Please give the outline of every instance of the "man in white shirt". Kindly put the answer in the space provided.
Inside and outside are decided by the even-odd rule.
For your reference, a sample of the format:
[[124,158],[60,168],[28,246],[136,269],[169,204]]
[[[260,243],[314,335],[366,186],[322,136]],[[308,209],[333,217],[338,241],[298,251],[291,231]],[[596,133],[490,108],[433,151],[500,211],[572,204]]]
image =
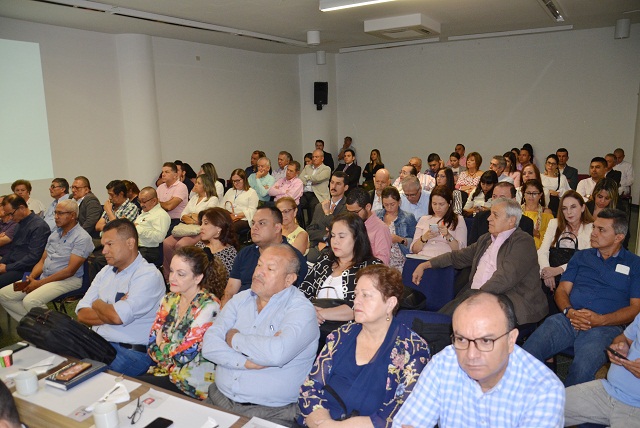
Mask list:
[[625,155],[623,148],[617,148],[614,152],[616,159],[616,165],[614,166],[614,170],[620,171],[622,174],[620,185],[620,195],[625,196],[630,196],[630,190],[634,180],[634,176],[633,169],[632,165],[628,162],[624,161]]
[[506,167],[506,159],[501,155],[494,155],[490,162],[489,169],[495,171],[498,177],[498,182],[508,182],[514,185],[514,180],[509,176],[503,173]]
[[161,263],[159,247],[165,238],[170,225],[171,219],[167,213],[160,205],[157,196],[156,190],[151,187],[145,187],[140,192],[138,200],[141,208],[141,212],[134,222],[139,237],[138,248],[141,255],[150,263],[157,265]]
[[[323,164],[324,158],[324,154],[322,150],[316,149],[312,154],[312,163],[304,167],[300,175],[300,178],[304,184],[303,194],[300,201],[297,219],[299,224],[304,227],[312,222],[316,205],[329,198],[329,190],[328,185],[331,175],[331,171],[329,167]],[[308,220],[305,222],[303,211],[307,211]]]
[[375,212],[383,208],[381,196],[382,190],[386,187],[390,186],[390,175],[388,170],[383,168],[377,171],[374,176],[374,191],[371,192],[372,201],[372,211]]
[[585,199],[585,201],[589,199],[597,182],[605,176],[606,167],[607,163],[603,157],[594,157],[591,161],[589,171],[590,177],[582,180],[578,183],[577,192],[582,195]]
[[416,168],[417,172],[416,176],[420,183],[423,190],[430,192],[436,184],[435,178],[427,174],[421,172],[422,170],[422,162],[421,158],[416,157],[412,157],[408,163]]
[[287,165],[292,161],[292,157],[290,153],[286,151],[281,151],[278,156],[277,161],[278,168],[273,170],[271,174],[276,182],[281,179],[285,178]]

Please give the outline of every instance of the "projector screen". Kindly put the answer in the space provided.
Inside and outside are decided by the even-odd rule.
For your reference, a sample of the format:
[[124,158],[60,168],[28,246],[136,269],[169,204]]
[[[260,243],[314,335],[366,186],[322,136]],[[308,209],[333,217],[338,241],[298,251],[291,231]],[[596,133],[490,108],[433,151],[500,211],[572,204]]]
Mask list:
[[33,180],[53,178],[53,171],[40,53],[39,44],[0,39],[0,101],[0,158],[3,162],[0,171],[0,183],[10,183],[19,178]]

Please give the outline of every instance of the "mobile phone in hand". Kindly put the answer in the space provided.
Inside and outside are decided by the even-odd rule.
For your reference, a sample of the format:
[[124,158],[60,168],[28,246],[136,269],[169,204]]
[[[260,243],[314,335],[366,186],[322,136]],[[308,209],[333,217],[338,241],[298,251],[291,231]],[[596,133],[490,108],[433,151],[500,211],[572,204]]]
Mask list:
[[606,351],[607,350],[613,355],[621,359],[629,361],[628,360],[628,358],[622,355],[622,354],[615,350],[610,347],[606,347]]

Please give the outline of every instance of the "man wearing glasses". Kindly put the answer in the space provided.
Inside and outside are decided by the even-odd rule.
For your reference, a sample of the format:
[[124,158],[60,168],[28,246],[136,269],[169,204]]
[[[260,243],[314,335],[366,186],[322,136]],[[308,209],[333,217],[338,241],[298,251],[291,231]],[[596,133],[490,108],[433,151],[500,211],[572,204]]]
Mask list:
[[12,248],[8,255],[1,260],[0,267],[0,288],[1,288],[20,280],[25,272],[31,271],[41,258],[47,243],[47,239],[51,233],[49,226],[38,216],[28,209],[27,202],[21,197],[13,193],[3,199],[3,208],[5,215],[20,225],[19,226],[12,240]]
[[99,238],[99,233],[95,230],[95,226],[100,218],[103,210],[102,206],[98,199],[91,191],[89,179],[83,176],[78,176],[73,181],[71,189],[73,198],[79,206],[78,221],[82,228],[89,233],[92,238]]
[[430,193],[422,189],[420,182],[416,176],[410,175],[402,181],[402,185],[403,193],[401,193],[401,209],[409,213],[412,213],[418,221],[422,216],[428,215],[428,210],[430,197]]
[[159,248],[166,236],[170,225],[171,219],[169,215],[160,205],[157,196],[156,190],[151,187],[145,187],[140,192],[138,200],[141,208],[141,212],[135,220],[134,223],[139,236],[139,253],[150,263],[158,265],[161,261]]
[[434,356],[421,374],[413,391],[393,421],[393,428],[438,426],[442,428],[479,426],[500,427],[529,426],[534,427],[562,427],[564,422],[563,412],[565,399],[565,392],[562,384],[551,370],[516,345],[517,334],[515,313],[511,302],[506,296],[481,292],[470,297],[460,304],[453,314],[453,324],[452,344]]
[[68,199],[71,197],[69,193],[69,184],[67,180],[63,178],[54,178],[49,188],[50,194],[53,200],[45,212],[44,217],[45,222],[49,225],[52,232],[57,228],[55,220],[55,210],[57,205],[60,201]]
[[83,273],[83,264],[94,249],[92,240],[88,233],[80,227],[77,220],[78,206],[75,201],[67,199],[59,202],[54,213],[57,229],[49,235],[45,250],[40,260],[33,268],[26,280],[0,290],[0,304],[17,322],[34,307],[42,307],[62,294],[81,288]]

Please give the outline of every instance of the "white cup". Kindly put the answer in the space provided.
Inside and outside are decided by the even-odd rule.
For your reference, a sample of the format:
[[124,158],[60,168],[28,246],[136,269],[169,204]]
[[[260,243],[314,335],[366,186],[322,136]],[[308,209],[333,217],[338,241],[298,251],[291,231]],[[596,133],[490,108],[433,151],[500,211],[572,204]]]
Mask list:
[[108,402],[104,402],[96,405],[93,411],[94,422],[96,428],[117,428],[119,424],[118,418],[117,407],[116,403]]
[[28,370],[20,373],[14,378],[17,392],[23,396],[28,396],[34,394],[38,391],[38,381],[36,373],[33,371]]

